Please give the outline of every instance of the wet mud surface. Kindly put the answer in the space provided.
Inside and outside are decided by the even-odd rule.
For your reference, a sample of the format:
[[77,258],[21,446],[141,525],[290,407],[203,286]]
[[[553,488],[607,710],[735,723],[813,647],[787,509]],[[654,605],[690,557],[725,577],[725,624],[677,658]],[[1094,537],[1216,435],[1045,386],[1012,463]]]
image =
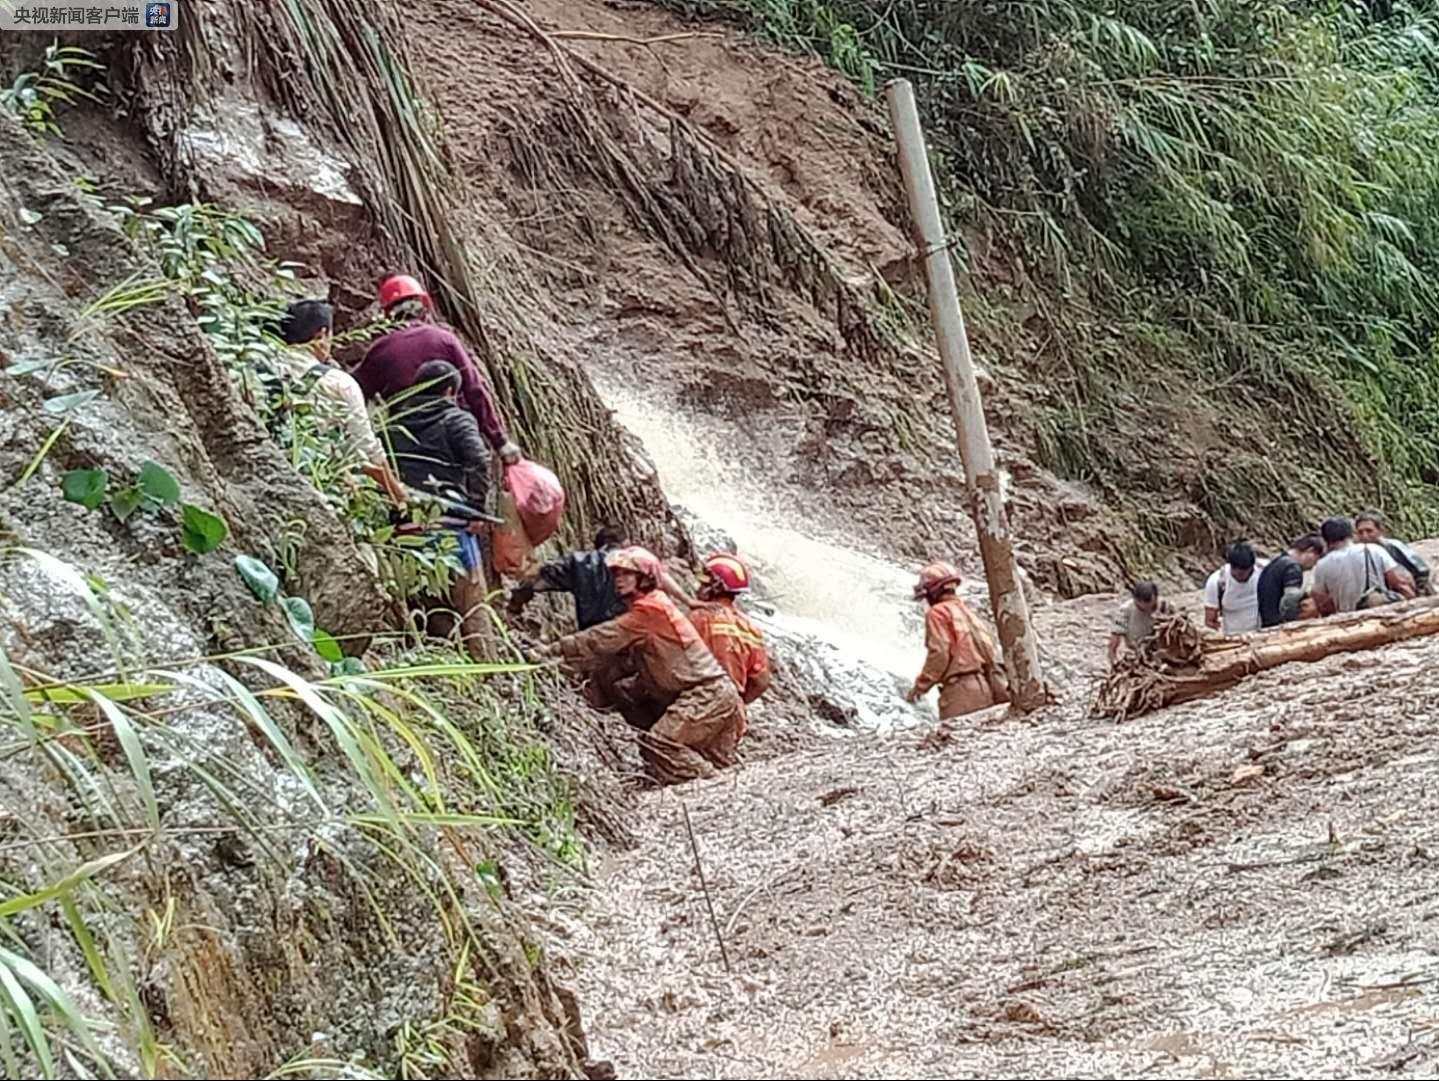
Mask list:
[[[572,923],[579,991],[594,1054],[613,1061],[620,1077],[793,1077],[838,1078],[1005,1076],[1334,1077],[1432,1076],[1439,1067],[1439,818],[1435,666],[1439,642],[1423,641],[1263,674],[1230,693],[1119,725],[1085,718],[1084,677],[1100,659],[1109,598],[1047,606],[1039,626],[1065,652],[1071,674],[1062,703],[1031,721],[970,722],[884,740],[814,741],[783,757],[748,763],[711,782],[642,798],[637,850],[607,860],[585,921]],[[678,801],[686,800],[733,974],[726,976]]]

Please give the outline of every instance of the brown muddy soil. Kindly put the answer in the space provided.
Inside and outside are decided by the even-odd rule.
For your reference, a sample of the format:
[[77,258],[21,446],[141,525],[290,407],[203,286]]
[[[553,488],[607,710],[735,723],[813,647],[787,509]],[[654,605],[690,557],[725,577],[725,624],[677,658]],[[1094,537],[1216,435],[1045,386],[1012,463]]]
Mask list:
[[[523,254],[534,281],[528,299],[536,329],[552,347],[576,356],[607,395],[644,395],[654,410],[724,424],[730,458],[744,471],[769,474],[786,492],[791,519],[864,536],[870,546],[916,562],[941,554],[968,564],[973,534],[964,506],[962,473],[937,362],[922,351],[929,332],[922,297],[907,262],[910,250],[883,112],[818,63],[770,52],[730,29],[688,25],[646,3],[538,0],[524,8],[545,29],[572,35],[565,42],[709,137],[822,245],[827,257],[852,281],[884,277],[900,289],[891,317],[908,322],[922,343],[914,353],[863,361],[846,348],[834,324],[804,294],[779,289],[767,311],[710,287],[727,276],[713,252],[698,254],[705,281],[629,213],[613,187],[582,173],[549,145],[555,130],[574,123],[550,53],[529,35],[460,0],[439,0],[409,24],[421,46],[415,58],[444,118],[477,205]],[[1134,539],[1082,486],[1061,481],[1039,466],[1027,435],[1035,416],[1034,383],[1018,362],[1034,343],[1007,315],[975,320],[976,353],[994,368],[990,416],[1027,567],[1042,586],[1064,596],[1113,587],[1145,560]],[[637,174],[665,184],[674,168],[667,133],[606,89],[617,124],[642,128],[652,145],[634,158]],[[1009,271],[998,257],[983,272],[990,298],[1014,295]]]
[[[1223,696],[1118,725],[1086,719],[1082,679],[1072,681],[1062,704],[1031,720],[956,725],[893,742],[816,742],[782,758],[747,764],[712,782],[644,797],[637,818],[641,847],[604,865],[586,929],[575,919],[566,937],[582,961],[575,974],[594,1054],[614,1060],[620,1078],[1124,1076],[1211,1077],[1433,1076],[1438,1064],[1439,786],[1434,668],[1439,644],[1430,640],[1268,673]],[[1108,598],[1051,606],[1040,619],[1046,635],[1068,641],[1070,670],[1095,672],[1103,618],[1113,602]],[[686,801],[733,974],[726,974],[686,836],[680,801]]]

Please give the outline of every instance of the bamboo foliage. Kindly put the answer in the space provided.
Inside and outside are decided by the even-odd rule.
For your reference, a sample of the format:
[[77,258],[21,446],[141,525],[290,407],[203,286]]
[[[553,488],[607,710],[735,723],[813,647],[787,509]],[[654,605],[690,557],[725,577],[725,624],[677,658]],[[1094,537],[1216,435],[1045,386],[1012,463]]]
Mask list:
[[1432,363],[1439,326],[1435,229],[1439,208],[1439,5],[1427,0],[1375,4],[1216,0],[660,0],[685,14],[735,16],[785,45],[816,52],[868,90],[897,75],[914,79],[960,212],[1019,244],[1032,279],[1069,301],[1056,349],[1072,348],[1065,396],[1041,447],[1049,464],[1120,493],[1145,483],[1144,472],[1123,459],[1127,385],[1122,365],[1097,368],[1089,339],[1069,332],[1088,321],[1166,336],[1163,350],[1201,382],[1230,386],[1292,420],[1295,432],[1325,432],[1318,470],[1284,493],[1243,489],[1220,476],[1198,502],[1220,522],[1248,502],[1236,521],[1289,532],[1304,511],[1300,491],[1314,485],[1340,498],[1383,501],[1417,532],[1439,524],[1439,497],[1428,483],[1439,425],[1439,368]]

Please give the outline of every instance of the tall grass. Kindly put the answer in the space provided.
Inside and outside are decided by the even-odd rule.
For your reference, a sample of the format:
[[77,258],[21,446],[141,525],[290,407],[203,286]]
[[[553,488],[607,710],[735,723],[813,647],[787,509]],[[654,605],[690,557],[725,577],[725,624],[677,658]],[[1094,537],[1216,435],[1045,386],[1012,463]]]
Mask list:
[[[503,828],[543,841],[574,835],[566,785],[547,764],[522,763],[527,741],[494,680],[524,678],[525,665],[473,663],[437,644],[362,675],[313,678],[270,654],[133,665],[121,680],[100,660],[93,674],[57,679],[0,652],[0,777],[24,780],[19,792],[45,793],[41,805],[68,811],[36,814],[6,799],[10,828],[0,845],[0,1045],[7,1076],[78,1077],[121,1075],[138,1063],[144,1076],[157,1076],[181,1059],[179,1049],[166,1045],[136,990],[142,972],[122,928],[134,922],[122,898],[156,897],[182,841],[210,835],[242,837],[262,867],[288,874],[298,840],[331,854],[360,882],[375,919],[399,949],[411,948],[376,897],[399,879],[431,911],[427,935],[440,934],[456,963],[490,949],[471,922],[467,886],[485,865],[468,838]],[[46,568],[86,610],[96,601],[84,576],[45,555]],[[324,1065],[300,1059],[277,1067],[273,1076],[324,1075]],[[167,942],[174,908],[151,916],[155,941]],[[234,739],[217,738],[198,718],[227,717]],[[317,721],[303,745],[293,737],[307,715]],[[346,1065],[359,1077],[395,1064]],[[64,928],[70,942],[58,948],[46,927]],[[99,612],[91,612],[92,632],[104,642]],[[209,801],[179,797],[197,784]],[[262,752],[236,753],[253,738]],[[84,994],[76,993],[76,973],[84,973]],[[124,658],[117,643],[110,659],[118,666]]]
[[[1298,529],[1304,490],[1385,502],[1416,532],[1439,527],[1439,491],[1432,447],[1439,436],[1439,389],[1433,374],[1439,335],[1439,231],[1439,4],[1425,0],[1378,5],[1232,0],[957,0],[659,0],[689,14],[738,16],[782,44],[818,54],[870,92],[897,75],[916,81],[934,146],[951,181],[952,209],[1019,244],[1032,279],[1060,298],[1053,349],[1065,355],[1043,446],[1052,464],[1116,491],[1143,485],[1143,448],[1126,438],[1135,352],[1176,369],[1177,382],[1260,403],[1275,413],[1269,434],[1286,457],[1280,507],[1261,460],[1234,472],[1261,475],[1247,485],[1221,475],[1199,501],[1221,518],[1233,503],[1252,505],[1238,518]],[[1109,362],[1095,342],[1102,335],[1122,337],[1129,355]],[[1145,345],[1157,330],[1169,335],[1167,355]],[[1316,449],[1307,455],[1283,445],[1292,439]]]

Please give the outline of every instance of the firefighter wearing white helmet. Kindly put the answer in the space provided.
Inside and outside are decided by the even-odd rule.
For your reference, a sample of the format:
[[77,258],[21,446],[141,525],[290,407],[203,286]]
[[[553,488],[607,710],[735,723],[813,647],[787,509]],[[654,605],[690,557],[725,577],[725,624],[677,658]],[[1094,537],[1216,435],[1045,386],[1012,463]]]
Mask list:
[[1007,700],[999,674],[995,646],[991,636],[956,593],[962,577],[956,567],[944,562],[934,562],[922,569],[914,592],[915,599],[925,601],[929,607],[926,616],[926,660],[906,699],[916,704],[934,687],[940,688],[939,711],[941,719],[950,719],[978,711]]
[[712,775],[715,769],[731,765],[745,721],[744,705],[734,685],[694,627],[658,585],[664,571],[659,559],[646,549],[633,546],[609,552],[606,561],[627,610],[614,619],[560,639],[540,651],[586,673],[602,669],[627,652],[637,667],[629,694],[655,704],[658,718],[640,737],[641,752],[651,773],[662,784],[672,784]]
[[699,604],[690,610],[690,620],[734,683],[746,705],[755,701],[770,688],[772,677],[762,631],[736,606],[736,598],[750,591],[750,573],[745,563],[732,553],[715,553],[706,558],[700,578]]

